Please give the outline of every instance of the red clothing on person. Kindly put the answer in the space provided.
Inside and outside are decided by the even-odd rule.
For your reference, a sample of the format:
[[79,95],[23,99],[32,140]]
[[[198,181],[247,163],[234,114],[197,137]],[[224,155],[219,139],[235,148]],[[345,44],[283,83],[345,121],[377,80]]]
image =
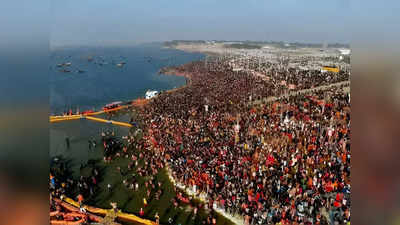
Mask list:
[[261,196],[259,192],[258,194],[257,192],[255,200],[258,202]]
[[336,199],[334,200],[338,201],[341,201],[343,198],[343,194],[341,193],[337,193],[336,195]]
[[144,216],[144,212],[142,208],[139,213],[139,214],[142,218]]
[[84,199],[82,195],[80,193],[77,197],[79,203],[83,202]]

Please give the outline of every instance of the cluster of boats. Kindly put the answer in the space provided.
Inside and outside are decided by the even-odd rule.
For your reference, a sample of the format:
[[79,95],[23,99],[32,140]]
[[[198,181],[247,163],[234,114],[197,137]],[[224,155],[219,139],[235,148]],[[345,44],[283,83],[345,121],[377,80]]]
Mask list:
[[[131,105],[134,101],[130,101],[124,102],[120,101],[116,101],[108,104],[103,107],[103,111],[107,112],[108,111],[127,105]],[[159,93],[158,91],[154,90],[147,90],[145,94],[145,99],[150,99],[156,97]]]
[[[134,102],[132,101],[123,102],[121,101],[117,101],[108,104],[103,107],[103,111],[107,111],[121,107],[121,106],[130,105]],[[145,94],[145,99],[150,99],[156,97],[159,93],[158,91],[154,90],[147,90]]]
[[[59,68],[63,68],[58,71],[62,72],[67,73],[73,72],[70,70],[66,68],[69,67],[73,64],[70,62],[66,62],[68,63],[63,63],[57,64],[58,69]],[[86,72],[86,71],[79,69],[75,71],[77,72],[75,73],[82,73]]]
[[[126,102],[120,101],[116,101],[105,105],[102,109],[105,112],[112,112],[130,105],[134,104],[136,100],[132,100],[134,101],[124,101]],[[63,116],[82,115],[86,116],[87,115],[91,115],[95,113],[97,113],[93,110],[87,110],[80,112],[78,107],[75,113],[74,113],[72,109],[69,109],[69,111],[63,111],[65,112],[61,115]],[[147,90],[145,94],[145,99],[148,100],[153,98],[159,95],[159,92],[155,90]]]
[[[72,64],[71,62],[67,62],[63,63],[60,63],[56,65],[59,69],[60,68],[59,72],[68,73],[72,72],[72,70],[68,69]],[[100,57],[100,60],[93,60],[95,59],[91,56],[90,55],[87,59],[89,63],[90,62],[94,61],[93,63],[100,66],[110,64],[104,60],[104,59]],[[114,63],[116,62],[112,61],[112,64],[119,68],[123,67],[127,63],[124,61],[118,62],[120,63]],[[77,73],[84,73],[87,71],[80,69],[78,69],[74,72]]]

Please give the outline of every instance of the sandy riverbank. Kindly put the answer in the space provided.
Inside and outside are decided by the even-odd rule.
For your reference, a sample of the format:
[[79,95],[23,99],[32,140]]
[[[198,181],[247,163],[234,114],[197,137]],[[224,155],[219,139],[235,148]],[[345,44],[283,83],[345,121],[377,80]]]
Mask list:
[[235,53],[233,49],[226,48],[223,44],[216,44],[212,45],[202,44],[184,44],[180,43],[172,47],[164,46],[163,48],[180,50],[185,52],[194,53],[200,53],[204,54],[208,56],[220,56],[229,53],[229,54],[233,54]]

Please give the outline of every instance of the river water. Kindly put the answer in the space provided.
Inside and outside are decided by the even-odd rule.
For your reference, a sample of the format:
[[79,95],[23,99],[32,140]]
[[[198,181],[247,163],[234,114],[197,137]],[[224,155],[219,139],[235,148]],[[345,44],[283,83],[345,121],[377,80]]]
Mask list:
[[[158,72],[162,67],[183,64],[191,61],[203,59],[203,54],[189,53],[177,50],[163,48],[161,43],[154,43],[128,47],[81,47],[57,49],[52,51],[50,57],[50,68],[51,72],[50,85],[50,98],[51,114],[60,114],[71,109],[75,112],[79,107],[80,111],[92,109],[98,110],[106,104],[115,101],[124,101],[144,97],[146,91],[150,89],[159,91],[172,89],[183,85],[187,82],[184,77],[159,75]],[[88,140],[94,138],[100,143],[99,136],[102,130],[114,130],[117,135],[126,135],[129,128],[118,127],[113,125],[84,120],[71,121],[52,123],[50,129],[50,157],[61,155],[70,159],[75,168],[90,158],[102,158],[102,152],[100,147],[88,154]],[[129,115],[121,115],[113,118],[115,120],[129,122]],[[66,147],[65,137],[70,138],[70,149]],[[56,65],[71,62],[70,66],[59,67]],[[120,67],[116,65],[122,62],[127,63]],[[60,72],[65,69],[72,72]],[[80,74],[78,70],[85,71]],[[88,61],[90,56],[93,61]]]
[[[51,56],[50,102],[51,108],[50,112],[57,115],[70,110],[100,110],[105,104],[115,101],[124,101],[131,100],[144,96],[147,89],[160,91],[172,89],[186,84],[185,78],[179,76],[159,75],[158,71],[163,67],[184,64],[192,61],[204,59],[204,55],[163,48],[161,44],[147,44],[128,48],[66,48],[52,51]],[[81,119],[54,123],[50,124],[50,158],[61,156],[67,160],[74,177],[78,178],[81,174],[80,167],[90,160],[97,161],[96,165],[104,169],[103,173],[104,181],[98,184],[101,189],[95,197],[89,200],[89,204],[102,208],[109,208],[109,202],[117,202],[122,210],[129,213],[138,213],[142,203],[140,197],[145,190],[137,193],[125,192],[122,183],[122,179],[116,172],[116,165],[126,169],[128,159],[118,159],[106,165],[102,162],[104,149],[100,140],[101,131],[111,130],[120,137],[128,134],[129,128],[123,127]],[[170,200],[176,194],[165,172],[161,172],[157,175],[164,184],[163,194],[160,201],[151,202],[146,213],[146,219],[154,219],[154,212],[160,212],[161,224],[167,224],[168,218],[174,218],[175,223],[188,224],[198,224],[207,217],[207,213],[201,209],[196,219],[191,219],[191,210],[186,206],[181,209],[174,209]],[[129,122],[131,115],[122,112],[112,116],[113,120]],[[221,215],[217,215],[219,225],[232,225],[232,223]],[[116,189],[111,195],[106,189],[106,183],[111,182]],[[89,140],[97,141],[97,148],[89,150]],[[70,66],[58,67],[56,64],[71,63]],[[70,147],[67,149],[66,138],[70,140]],[[122,62],[127,62],[122,67],[116,65]],[[97,116],[105,119],[105,114]],[[59,72],[64,69],[72,72]],[[93,57],[92,61],[88,61],[89,56]],[[85,71],[79,74],[78,70]]]

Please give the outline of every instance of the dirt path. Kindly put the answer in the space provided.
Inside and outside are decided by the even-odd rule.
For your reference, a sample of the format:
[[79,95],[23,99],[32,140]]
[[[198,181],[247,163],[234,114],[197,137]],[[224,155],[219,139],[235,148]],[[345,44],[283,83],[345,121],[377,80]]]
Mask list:
[[344,82],[340,82],[328,85],[321,86],[313,88],[300,90],[294,91],[290,91],[289,93],[278,97],[274,96],[267,97],[260,100],[258,100],[254,101],[248,104],[253,105],[263,104],[275,101],[281,98],[285,98],[296,95],[310,93],[315,91],[331,89],[329,88],[334,87],[339,87],[342,85],[346,86],[343,89],[345,93],[349,93],[350,91],[350,81],[342,81]]

